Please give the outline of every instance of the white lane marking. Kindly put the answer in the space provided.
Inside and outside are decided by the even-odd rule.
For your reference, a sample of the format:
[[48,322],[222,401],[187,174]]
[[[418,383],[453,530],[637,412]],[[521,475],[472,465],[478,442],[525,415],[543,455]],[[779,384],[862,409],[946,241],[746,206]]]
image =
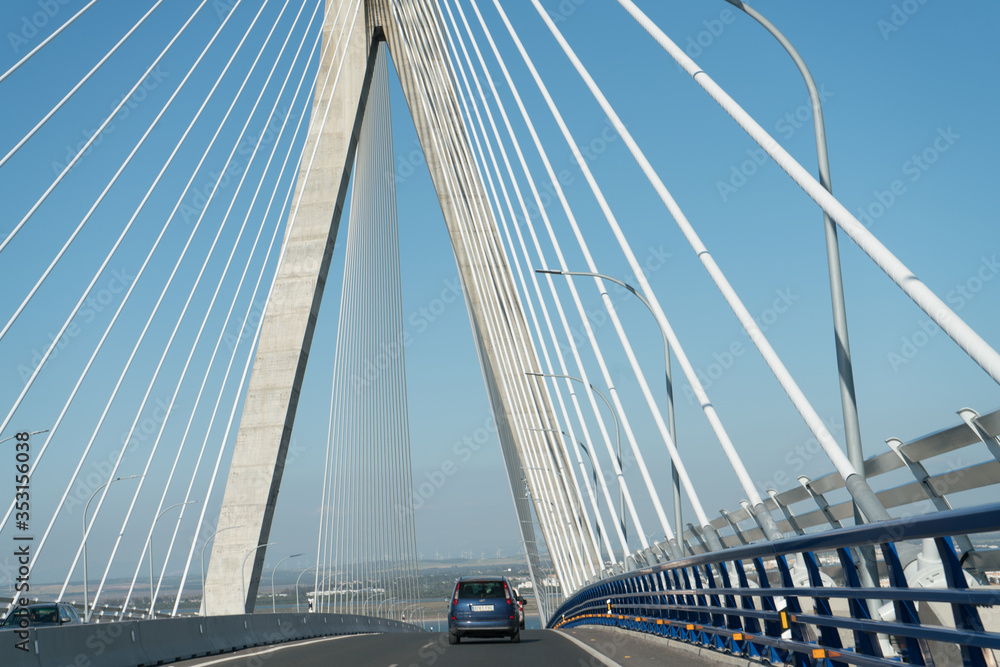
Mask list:
[[546,630],[550,632],[555,632],[578,646],[603,664],[608,667],[622,667],[620,664],[612,660],[608,657],[585,644],[569,634],[563,631]]
[[432,646],[436,643],[434,642],[430,642],[421,647],[422,648],[427,648]]
[[239,654],[217,659],[209,662],[203,662],[193,663],[199,667],[206,667],[244,658],[257,656],[271,653],[295,647],[299,647],[321,642],[326,642],[358,636],[359,635],[342,635],[342,636],[322,638],[298,642],[291,642],[279,646],[266,649],[244,651]]

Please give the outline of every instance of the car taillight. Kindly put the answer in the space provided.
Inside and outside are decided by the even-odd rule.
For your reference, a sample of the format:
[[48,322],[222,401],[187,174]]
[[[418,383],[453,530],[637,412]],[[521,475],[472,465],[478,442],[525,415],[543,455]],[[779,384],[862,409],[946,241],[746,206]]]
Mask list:
[[460,583],[456,583],[455,591],[454,592],[452,602],[453,605],[457,605],[458,601],[460,585]]
[[506,599],[509,604],[513,603],[511,592],[506,581],[504,581],[504,590]]

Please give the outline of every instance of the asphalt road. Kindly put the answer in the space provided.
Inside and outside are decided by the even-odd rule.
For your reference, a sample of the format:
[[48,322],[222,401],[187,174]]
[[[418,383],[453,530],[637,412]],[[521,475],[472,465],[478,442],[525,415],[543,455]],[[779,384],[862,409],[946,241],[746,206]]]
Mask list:
[[479,666],[527,667],[533,665],[548,667],[596,667],[618,664],[605,658],[599,658],[559,632],[540,630],[523,630],[519,644],[510,644],[508,640],[464,639],[459,645],[449,646],[446,633],[425,633],[366,635],[311,640],[174,663],[178,667],[268,667],[272,666],[327,667],[334,665],[349,665],[387,667],[424,667]]

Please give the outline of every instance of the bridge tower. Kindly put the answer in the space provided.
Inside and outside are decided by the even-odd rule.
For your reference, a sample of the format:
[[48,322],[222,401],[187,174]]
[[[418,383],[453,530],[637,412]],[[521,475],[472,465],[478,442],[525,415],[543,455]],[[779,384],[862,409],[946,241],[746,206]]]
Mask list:
[[[292,207],[295,224],[285,229],[285,250],[265,314],[219,520],[219,531],[213,544],[204,597],[209,614],[252,613],[267,547],[270,531],[303,380],[350,179],[374,63],[375,43],[383,39],[391,53],[450,235],[485,382],[496,425],[524,545],[533,574],[540,571],[531,511],[531,499],[539,496],[524,473],[525,432],[515,423],[556,424],[553,407],[543,384],[515,376],[504,360],[515,359],[523,369],[539,368],[527,326],[484,187],[473,162],[471,145],[463,123],[436,3],[417,0],[328,0],[312,115]],[[576,517],[584,514],[576,495],[565,486],[557,490]],[[501,304],[503,327],[489,316],[487,300],[510,294]],[[510,394],[512,385],[532,398],[527,409]],[[589,549],[579,526],[569,526],[582,550]],[[547,446],[554,465],[564,466],[558,446]],[[571,587],[558,562],[555,569],[567,594]],[[552,552],[548,526],[539,512],[544,539]],[[600,563],[600,555],[592,550],[583,552],[591,563]],[[467,241],[470,228],[479,236],[475,247]],[[336,88],[324,92],[323,81],[336,81]],[[490,284],[483,284],[483,274],[490,276]]]

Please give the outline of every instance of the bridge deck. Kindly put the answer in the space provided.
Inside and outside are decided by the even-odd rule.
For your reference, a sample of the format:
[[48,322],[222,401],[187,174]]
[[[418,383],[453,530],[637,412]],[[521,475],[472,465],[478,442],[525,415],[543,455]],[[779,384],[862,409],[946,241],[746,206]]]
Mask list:
[[174,663],[178,667],[250,667],[261,664],[292,665],[299,667],[327,667],[332,664],[393,666],[434,665],[441,667],[473,665],[488,667],[494,665],[506,667],[512,664],[578,667],[584,666],[633,667],[680,665],[698,667],[723,664],[737,665],[752,664],[747,661],[710,654],[700,655],[697,649],[655,638],[628,634],[613,628],[573,628],[567,631],[522,630],[520,644],[512,645],[506,640],[465,640],[459,645],[449,646],[446,633],[392,634],[352,636],[303,641]]

